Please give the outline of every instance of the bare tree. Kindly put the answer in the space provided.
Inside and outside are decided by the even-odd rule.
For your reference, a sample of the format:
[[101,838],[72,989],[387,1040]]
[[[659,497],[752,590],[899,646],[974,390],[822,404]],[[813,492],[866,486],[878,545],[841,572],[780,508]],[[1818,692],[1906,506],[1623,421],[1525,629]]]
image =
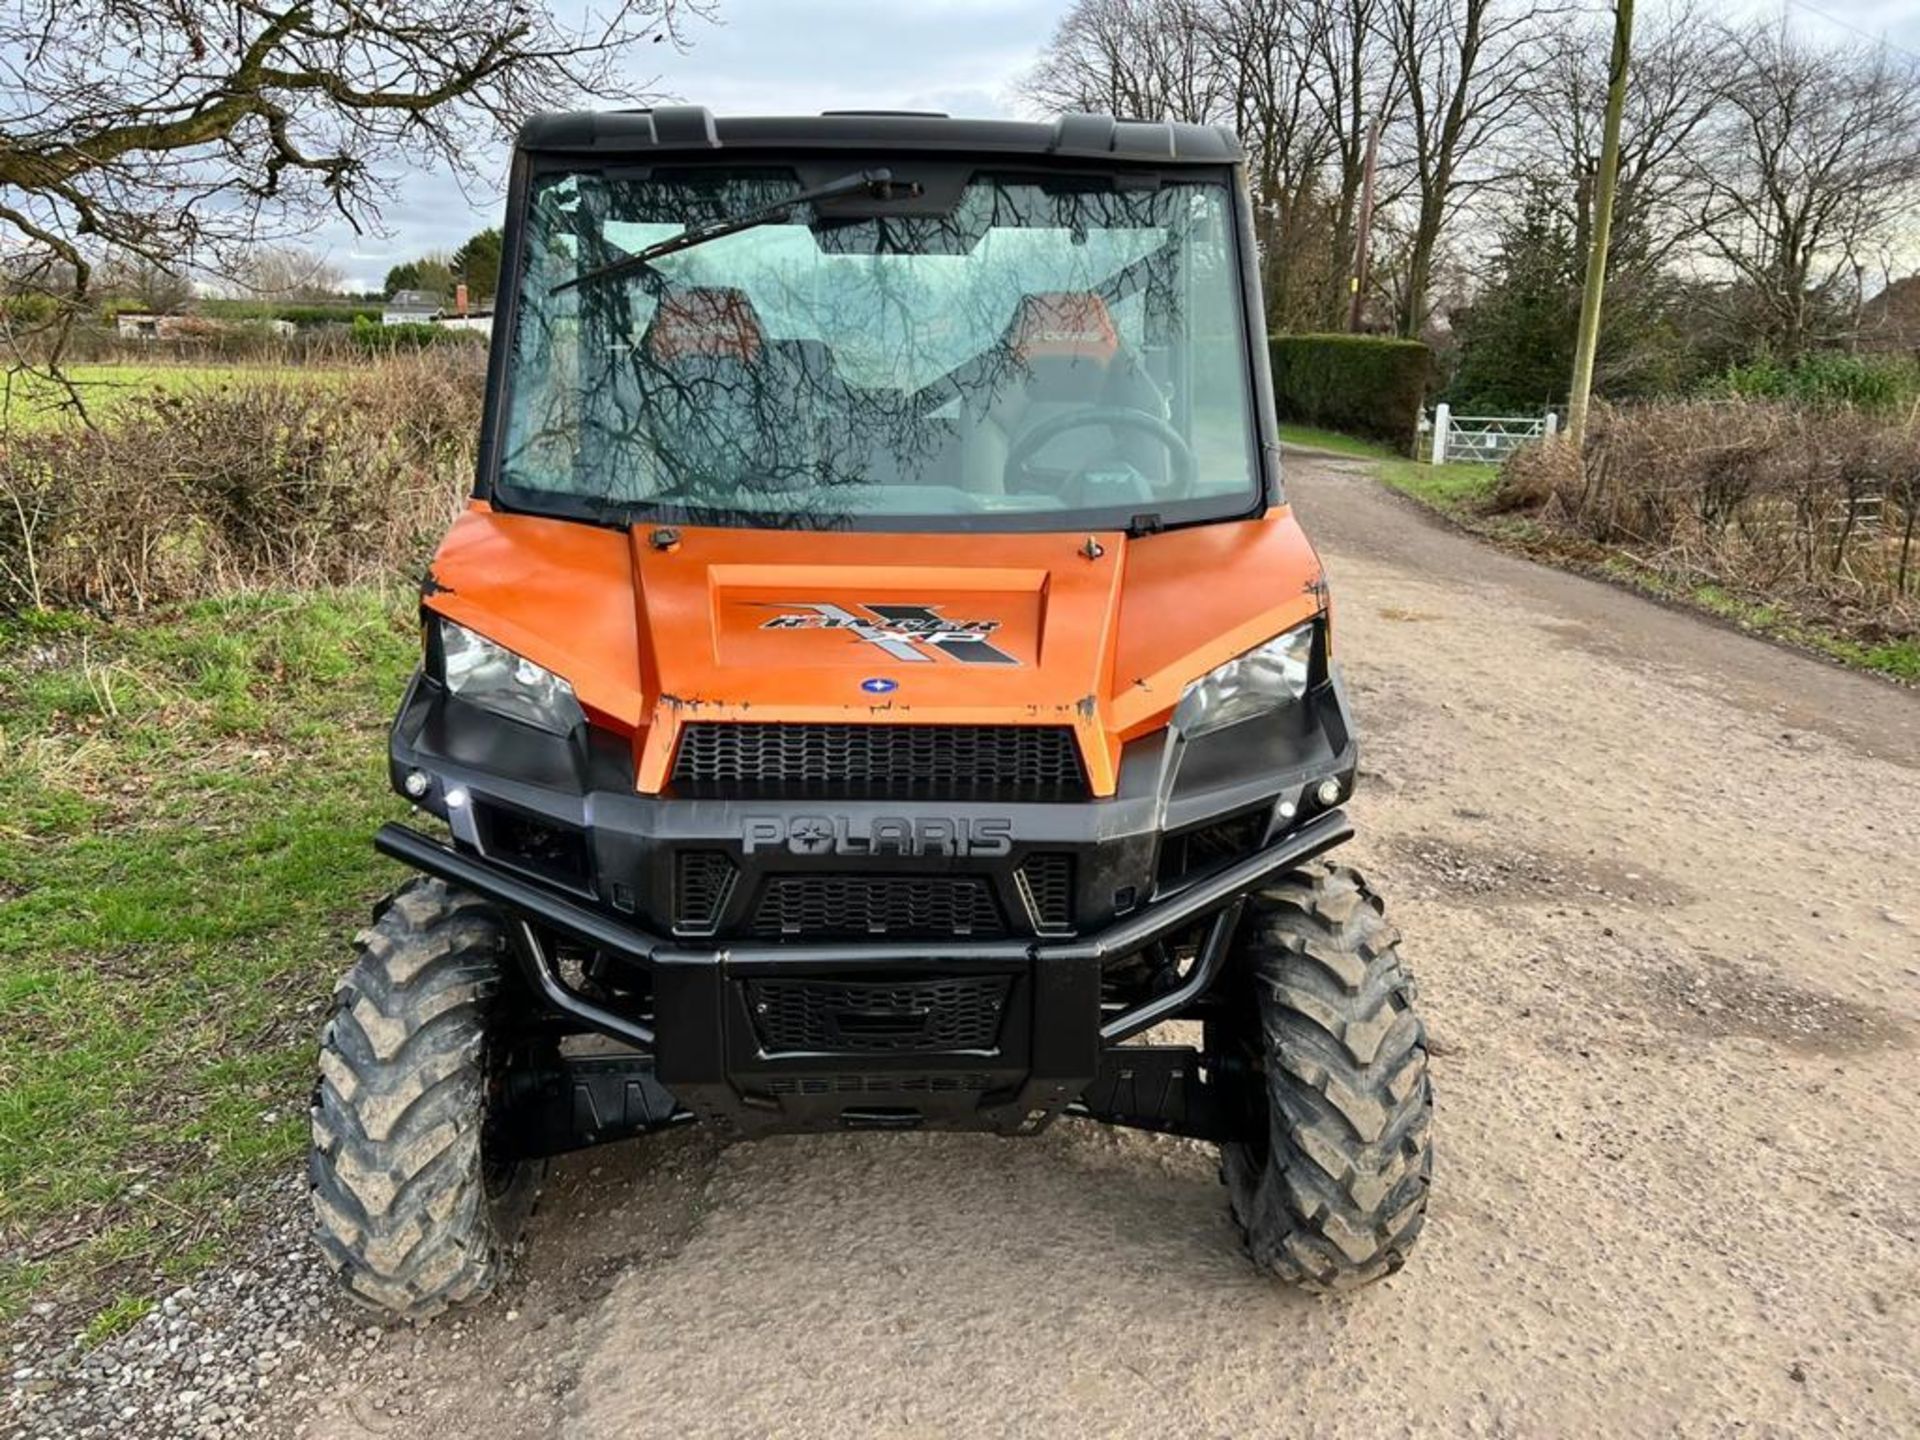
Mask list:
[[1538,38],[1564,12],[1557,7],[1507,0],[1385,0],[1378,26],[1391,53],[1404,101],[1395,129],[1397,146],[1408,174],[1408,200],[1413,211],[1396,319],[1401,335],[1417,336],[1428,319],[1435,258],[1446,228],[1463,197],[1501,178],[1498,168],[1486,163],[1494,153],[1492,145],[1524,106],[1545,60]]
[[701,0],[613,0],[563,21],[536,3],[492,8],[448,0],[395,0],[372,7],[353,0],[68,0],[62,5],[9,6],[0,15],[0,249],[8,252],[10,288],[55,297],[53,317],[40,339],[43,358],[55,366],[104,252],[114,249],[164,267],[221,265],[265,234],[293,232],[330,209],[359,227],[375,214],[396,169],[439,162],[464,171],[479,142],[508,131],[530,112],[586,94],[630,98],[639,92],[621,78],[621,57],[636,43],[676,39],[676,22]]
[[1789,359],[1845,323],[1836,317],[1858,304],[1858,280],[1875,251],[1886,245],[1920,208],[1920,64],[1883,47],[1813,45],[1780,24],[1729,34],[1730,65],[1710,143],[1698,148],[1695,174],[1702,196],[1701,227],[1713,254],[1739,278],[1734,293],[1752,305],[1753,337]]
[[[1707,19],[1695,0],[1682,1],[1642,18],[1636,36],[1623,130],[1610,273],[1655,271],[1699,239],[1698,168],[1692,153],[1718,111],[1729,70],[1731,43],[1726,28]],[[1573,235],[1576,253],[1585,255],[1592,244],[1594,182],[1599,168],[1602,122],[1608,84],[1608,28],[1588,17],[1584,23],[1568,23],[1541,37],[1548,54],[1538,84],[1529,95],[1529,131],[1522,150],[1530,166],[1559,182],[1560,210]]]
[[1245,148],[1260,221],[1264,287],[1270,323],[1280,331],[1321,328],[1329,268],[1340,268],[1328,236],[1325,179],[1335,140],[1316,92],[1314,69],[1318,58],[1312,29],[1318,13],[1280,0],[1218,0],[1198,18],[1225,107],[1223,119],[1235,129]]
[[1205,23],[1209,0],[1074,0],[1033,70],[1020,83],[1021,92],[1042,110],[1105,113],[1117,116],[1207,123],[1222,120],[1232,104]]
[[230,268],[231,290],[240,297],[275,302],[318,301],[338,295],[346,281],[343,271],[324,257],[297,246],[264,244],[242,254]]
[[[1382,35],[1380,22],[1387,0],[1313,0],[1309,42],[1315,52],[1312,85],[1331,141],[1333,177],[1330,246],[1339,260],[1327,298],[1323,328],[1337,328],[1348,303],[1349,260],[1355,254],[1359,209],[1369,142],[1374,126],[1386,127],[1397,117],[1402,100],[1401,74]],[[1395,198],[1390,192],[1381,202],[1390,206]]]
[[1279,328],[1332,328],[1341,322],[1369,129],[1394,104],[1394,70],[1373,22],[1384,0],[1075,0],[1023,89],[1028,99],[1043,110],[1084,110],[1232,125],[1246,148],[1260,229],[1270,318]]
[[139,254],[113,253],[106,258],[96,271],[96,290],[131,302],[143,311],[158,314],[174,314],[185,308],[196,296],[192,280],[178,269],[158,264]]

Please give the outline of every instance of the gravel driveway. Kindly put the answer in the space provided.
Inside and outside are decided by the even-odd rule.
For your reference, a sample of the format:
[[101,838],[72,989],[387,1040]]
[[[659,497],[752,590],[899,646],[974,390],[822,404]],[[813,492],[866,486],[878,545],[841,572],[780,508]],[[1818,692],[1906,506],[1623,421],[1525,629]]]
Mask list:
[[143,1390],[136,1376],[169,1317],[156,1315],[110,1349],[137,1379],[64,1398],[61,1431],[133,1408],[111,1433],[438,1437],[1137,1435],[1920,1434],[1920,699],[1591,583],[1488,551],[1391,497],[1356,469],[1298,462],[1293,494],[1333,569],[1339,642],[1362,725],[1361,839],[1348,853],[1384,890],[1420,982],[1433,1036],[1439,1166],[1429,1229],[1406,1272],[1362,1296],[1330,1303],[1272,1289],[1243,1262],[1206,1147],[1067,1124],[1035,1142],[928,1136],[780,1140],[720,1150],[695,1131],[575,1159],[560,1168],[514,1291],[468,1318],[415,1332],[366,1331],[307,1295],[311,1264],[277,1240],[201,1326],[173,1317],[188,1351],[215,1332],[244,1365],[258,1365],[244,1306],[270,1316],[271,1363],[211,1412],[179,1408],[164,1366]]

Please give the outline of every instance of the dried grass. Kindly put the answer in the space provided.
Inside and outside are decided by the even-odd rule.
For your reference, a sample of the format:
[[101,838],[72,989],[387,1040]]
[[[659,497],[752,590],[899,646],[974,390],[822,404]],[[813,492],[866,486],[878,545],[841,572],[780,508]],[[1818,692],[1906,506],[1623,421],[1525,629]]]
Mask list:
[[202,391],[129,395],[101,429],[65,426],[14,434],[0,447],[0,609],[79,604],[112,611],[245,590],[351,584],[417,569],[462,503],[472,481],[480,417],[482,355],[461,349],[405,355],[326,378],[249,373]]
[[1595,412],[1584,463],[1564,441],[1523,451],[1507,465],[1495,501],[1504,508],[1533,510],[1540,524],[1621,552],[1642,567],[1686,585],[1714,584],[1824,612],[1861,631],[1896,636],[1920,630],[1920,427],[1911,419],[1890,422],[1851,411],[1816,410],[1779,403],[1721,400],[1660,404]]

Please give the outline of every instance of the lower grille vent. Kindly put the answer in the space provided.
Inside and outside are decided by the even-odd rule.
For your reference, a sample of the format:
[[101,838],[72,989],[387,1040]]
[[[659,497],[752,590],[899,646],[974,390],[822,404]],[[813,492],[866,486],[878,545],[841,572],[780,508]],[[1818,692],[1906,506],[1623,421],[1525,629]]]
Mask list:
[[1017,884],[1034,932],[1042,934],[1069,933],[1073,927],[1073,857],[1063,853],[1039,853],[1028,856],[1016,873]]
[[683,851],[676,855],[673,896],[674,927],[683,933],[710,933],[717,925],[735,881],[736,869],[727,854],[715,851]]
[[762,1044],[769,1052],[890,1053],[970,1050],[983,1051],[994,1049],[1011,984],[1010,976],[998,975],[892,982],[845,982],[818,980],[747,981],[747,997]]
[[1000,937],[1006,928],[988,881],[979,877],[842,876],[805,874],[776,876],[768,882],[754,913],[753,930],[760,937],[856,938],[881,935],[897,938]]

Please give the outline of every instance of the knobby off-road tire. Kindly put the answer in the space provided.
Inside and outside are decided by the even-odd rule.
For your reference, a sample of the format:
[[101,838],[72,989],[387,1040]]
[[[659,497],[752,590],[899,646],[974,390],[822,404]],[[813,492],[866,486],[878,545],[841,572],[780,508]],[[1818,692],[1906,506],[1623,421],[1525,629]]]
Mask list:
[[505,938],[500,918],[478,898],[436,880],[416,880],[398,892],[355,943],[359,958],[339,986],[323,1039],[312,1116],[311,1186],[318,1242],[350,1297],[387,1317],[419,1320],[487,1295],[501,1278],[538,1195],[545,1164],[502,1162],[492,1155],[486,1124],[502,1051],[489,1023],[502,988]]
[[1352,869],[1314,864],[1289,874],[1254,897],[1239,938],[1242,982],[1252,981],[1259,1022],[1243,1031],[1243,1051],[1257,1073],[1247,1078],[1249,1107],[1265,1125],[1265,1141],[1223,1146],[1223,1171],[1233,1209],[1255,1263],[1284,1280],[1316,1292],[1343,1292],[1378,1280],[1400,1269],[1423,1225],[1431,1177],[1431,1095],[1423,1026],[1414,1012],[1414,986],[1397,953],[1398,938],[1378,899]]

